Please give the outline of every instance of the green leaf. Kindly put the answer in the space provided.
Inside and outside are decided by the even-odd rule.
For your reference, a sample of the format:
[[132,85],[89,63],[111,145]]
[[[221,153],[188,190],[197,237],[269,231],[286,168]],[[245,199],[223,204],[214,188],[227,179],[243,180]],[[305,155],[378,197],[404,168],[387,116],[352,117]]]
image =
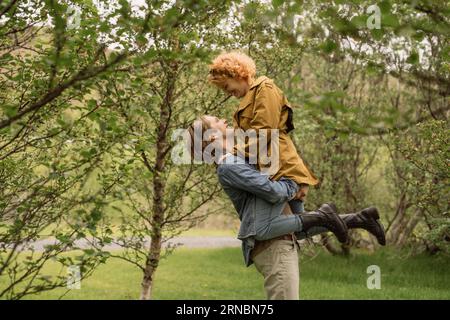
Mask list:
[[334,41],[327,39],[320,47],[322,51],[328,54],[334,51],[338,47],[337,45]]
[[407,58],[406,62],[410,64],[417,64],[419,61],[419,55],[416,51],[412,52],[410,56]]
[[397,16],[393,14],[382,14],[381,17],[381,25],[395,28],[399,26],[399,22]]
[[281,6],[285,1],[283,0],[272,0],[272,4],[275,9]]
[[359,15],[361,16],[356,16],[351,19],[351,21],[352,25],[359,29],[363,29],[367,27],[366,25],[367,23],[367,19],[368,19],[367,15]]
[[16,106],[7,104],[2,107],[3,111],[7,117],[12,117],[16,115],[18,110]]

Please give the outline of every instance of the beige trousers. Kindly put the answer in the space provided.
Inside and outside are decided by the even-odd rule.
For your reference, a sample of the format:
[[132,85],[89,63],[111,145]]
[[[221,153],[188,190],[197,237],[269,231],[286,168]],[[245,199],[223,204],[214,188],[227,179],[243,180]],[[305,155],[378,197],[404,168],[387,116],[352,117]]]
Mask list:
[[299,247],[296,241],[292,240],[275,240],[270,246],[255,256],[253,259],[256,269],[264,276],[264,286],[268,300],[299,300],[299,270],[298,251]]

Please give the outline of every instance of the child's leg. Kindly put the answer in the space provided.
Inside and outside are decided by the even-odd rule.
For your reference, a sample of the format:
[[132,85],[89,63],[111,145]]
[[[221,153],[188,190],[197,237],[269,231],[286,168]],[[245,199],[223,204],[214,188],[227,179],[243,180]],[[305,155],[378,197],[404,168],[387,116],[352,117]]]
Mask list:
[[293,199],[288,202],[290,207],[293,214],[297,214],[304,213],[304,204],[302,200]]
[[[319,234],[330,231],[327,228],[323,227],[311,227],[307,232],[303,231],[295,232],[295,234],[298,240],[301,240]],[[289,205],[293,214],[300,214],[305,212],[304,207],[304,203],[303,201],[294,199],[294,200],[289,201]]]
[[256,227],[256,231],[255,240],[266,240],[289,234],[296,232],[301,232],[303,228],[302,222],[300,216],[291,214],[289,215],[282,214],[282,206],[279,206],[279,210],[274,205],[274,208],[261,208],[261,211],[256,208],[255,223]]
[[263,174],[255,168],[242,161],[237,157],[231,157],[228,162],[218,166],[217,172],[221,183],[224,187],[251,193],[257,197],[255,201],[255,222],[256,240],[268,240],[280,236],[300,231],[302,230],[302,223],[301,218],[297,215],[283,215],[283,210],[288,200],[293,198],[298,190],[298,186],[294,181],[283,178],[277,181],[270,180],[268,176]]
[[[308,238],[318,234],[324,233],[330,231],[328,228],[320,226],[312,226],[305,232],[300,214],[283,214],[283,209],[285,205],[280,206],[274,205],[272,208],[262,207],[257,203],[255,219],[256,229],[256,240],[268,240],[283,235],[294,233],[298,240]],[[297,201],[294,200],[289,203],[292,212],[292,206],[298,212],[299,208],[301,209],[300,213],[304,213],[303,203],[290,203]]]

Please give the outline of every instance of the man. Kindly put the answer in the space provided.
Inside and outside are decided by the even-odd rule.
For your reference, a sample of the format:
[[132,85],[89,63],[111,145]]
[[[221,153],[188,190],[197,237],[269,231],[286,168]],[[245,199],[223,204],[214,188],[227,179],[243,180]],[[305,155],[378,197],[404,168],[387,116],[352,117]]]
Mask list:
[[[252,129],[257,131],[259,136],[265,134],[268,153],[278,151],[279,157],[278,161],[279,167],[271,178],[276,181],[283,177],[294,181],[298,186],[299,191],[296,197],[296,213],[303,213],[302,201],[307,193],[309,185],[316,185],[319,181],[307,167],[297,152],[293,143],[288,134],[293,128],[293,111],[282,91],[276,86],[272,80],[264,76],[255,79],[256,67],[252,59],[244,54],[235,52],[221,54],[215,58],[210,67],[209,81],[230,94],[241,99],[239,106],[234,115],[234,127],[246,130]],[[267,240],[257,241],[251,235],[254,224],[252,220],[252,214],[242,214],[254,210],[258,214],[272,210],[282,210],[288,214],[292,214],[285,202],[278,204],[273,204],[270,209],[265,201],[252,198],[248,199],[248,193],[232,191],[235,185],[225,183],[222,178],[221,183],[235,205],[241,219],[240,239],[244,239],[243,244],[244,255],[248,254],[246,262],[254,262],[256,268],[264,277],[264,286],[268,299],[299,299],[298,245],[294,234],[287,234]],[[368,208],[357,214],[346,215],[343,220],[348,228],[361,227],[376,235],[380,243],[384,244],[384,232],[380,223],[378,213],[375,208]],[[237,145],[233,154],[243,154],[245,158],[249,158],[250,144]],[[308,234],[297,233],[300,238],[331,229],[324,227],[315,228],[306,229]],[[336,208],[332,205],[324,205],[316,211],[320,213],[336,214]],[[279,150],[271,150],[271,139],[277,129]],[[256,167],[262,170],[266,166],[259,161],[261,155],[258,154]],[[240,178],[236,178],[233,182],[236,184]]]

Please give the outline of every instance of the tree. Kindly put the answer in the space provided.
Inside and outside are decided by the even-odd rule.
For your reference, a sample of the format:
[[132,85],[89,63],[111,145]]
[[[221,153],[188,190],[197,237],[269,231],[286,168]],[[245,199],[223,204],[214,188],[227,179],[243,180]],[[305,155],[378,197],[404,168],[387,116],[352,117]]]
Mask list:
[[[292,1],[283,3],[277,2],[267,11],[266,18],[272,21],[281,21],[280,30],[293,46],[307,42],[312,53],[329,61],[328,68],[334,69],[331,64],[345,61],[362,67],[367,74],[377,75],[386,82],[374,82],[373,90],[391,99],[377,106],[378,113],[361,122],[349,121],[360,110],[342,104],[342,98],[353,98],[350,92],[332,92],[321,99],[312,93],[313,99],[304,99],[304,104],[322,112],[321,104],[335,112],[349,110],[348,114],[334,121],[318,116],[319,124],[327,127],[336,134],[378,136],[382,137],[382,144],[390,149],[391,161],[395,174],[390,182],[398,191],[396,214],[390,222],[389,238],[395,245],[404,245],[413,233],[414,229],[422,222],[432,228],[422,207],[415,201],[417,185],[434,185],[433,194],[427,193],[429,198],[435,198],[434,204],[439,203],[448,196],[438,192],[445,182],[444,175],[439,179],[419,170],[412,158],[405,158],[413,149],[423,154],[429,152],[425,145],[435,145],[432,141],[422,142],[431,136],[423,134],[422,128],[432,126],[439,134],[447,130],[449,79],[448,73],[449,33],[448,4],[440,1],[392,1],[386,0],[374,5],[369,1],[348,1],[336,3],[325,1],[302,3]],[[440,234],[445,240],[447,232],[442,232],[448,224],[447,210],[440,206],[438,210],[442,223],[433,234]],[[428,167],[427,171],[438,172],[438,167]],[[379,26],[369,22],[379,18]],[[395,91],[391,98],[385,90]],[[409,152],[402,147],[406,142]],[[413,175],[411,168],[417,168]],[[430,201],[426,203],[435,207]]]
[[[149,14],[144,18],[132,20],[120,19],[130,13],[124,3],[105,16],[89,2],[80,1],[68,2],[47,1],[21,2],[12,0],[0,4],[0,85],[2,89],[0,95],[0,231],[0,277],[8,277],[8,284],[0,290],[0,296],[12,299],[18,299],[26,295],[66,285],[65,276],[49,277],[43,273],[43,267],[55,259],[63,267],[78,264],[84,277],[89,275],[99,263],[104,262],[107,254],[101,250],[79,248],[76,241],[87,237],[90,232],[96,234],[96,225],[100,222],[105,204],[102,200],[120,178],[120,174],[101,171],[107,153],[123,135],[120,129],[110,130],[93,125],[91,120],[101,117],[103,122],[112,125],[115,120],[102,110],[105,101],[96,99],[92,91],[95,84],[106,80],[110,71],[119,65],[130,53],[128,43],[113,33],[129,32],[131,28],[142,31],[148,21]],[[55,244],[45,247],[42,252],[35,252],[30,244],[44,235],[56,239]],[[74,28],[69,27],[70,9],[75,6],[82,6],[80,23]],[[67,250],[83,249],[76,260],[63,254]],[[105,48],[112,43],[123,46],[121,52],[112,52]],[[112,25],[108,20],[118,18],[119,23]],[[96,191],[92,187],[92,180],[97,180]],[[103,234],[101,240],[108,241],[108,234]]]
[[183,7],[175,5],[160,14],[175,17],[184,17],[182,21],[168,29],[149,29],[151,44],[137,54],[124,68],[133,72],[117,72],[114,79],[101,88],[100,93],[103,97],[110,99],[111,109],[121,120],[128,133],[128,138],[120,159],[120,171],[126,173],[126,180],[116,189],[125,207],[116,207],[121,213],[120,234],[116,240],[125,250],[113,256],[131,263],[141,269],[143,274],[141,299],[150,299],[157,269],[161,258],[170,253],[172,248],[162,252],[163,244],[216,210],[201,214],[199,210],[216,197],[220,190],[213,168],[204,165],[182,164],[176,162],[172,159],[174,147],[181,142],[172,138],[176,129],[186,129],[200,114],[220,112],[222,105],[228,98],[209,87],[206,78],[207,72],[205,65],[212,42],[220,33],[217,26],[226,12],[227,4],[222,2],[212,3],[204,3],[199,8],[194,5]]

